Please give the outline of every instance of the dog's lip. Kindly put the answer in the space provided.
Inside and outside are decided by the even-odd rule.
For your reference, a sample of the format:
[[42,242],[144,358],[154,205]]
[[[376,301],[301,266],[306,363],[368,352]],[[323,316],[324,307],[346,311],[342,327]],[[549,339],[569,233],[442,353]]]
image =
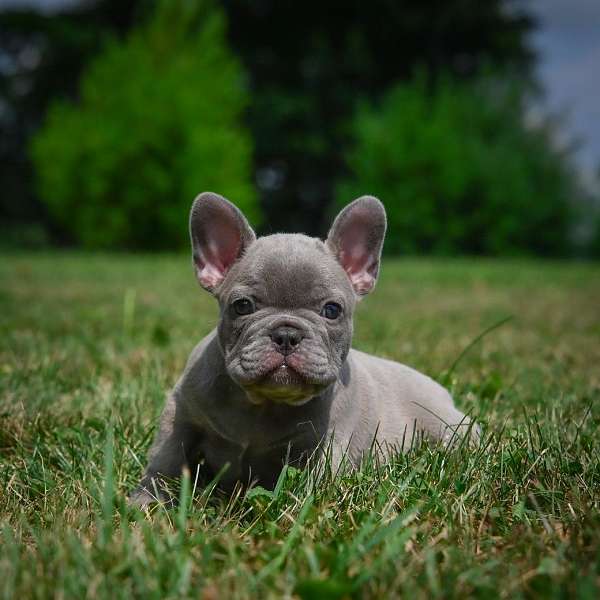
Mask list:
[[313,398],[321,389],[320,385],[311,383],[295,369],[289,365],[283,363],[272,369],[257,381],[251,384],[244,386],[251,402],[258,405],[262,404],[266,401],[278,404],[286,404],[294,406],[301,406]]
[[265,403],[284,404],[292,406],[300,406],[308,402],[322,391],[326,384],[313,381],[295,367],[290,365],[283,358],[279,363],[263,373],[260,377],[251,382],[247,381],[242,384],[251,403],[257,405],[261,405]]
[[295,386],[308,384],[306,380],[299,372],[284,361],[282,364],[276,367],[264,375],[260,382],[264,384],[267,383],[282,386],[293,385]]

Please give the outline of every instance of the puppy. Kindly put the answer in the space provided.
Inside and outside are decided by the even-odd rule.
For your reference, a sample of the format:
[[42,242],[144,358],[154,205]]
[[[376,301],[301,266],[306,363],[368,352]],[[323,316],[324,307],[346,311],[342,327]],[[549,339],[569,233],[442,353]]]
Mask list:
[[404,365],[351,349],[354,310],[358,300],[373,290],[378,275],[387,219],[383,205],[375,197],[363,196],[344,208],[334,221],[326,241],[298,234],[278,234],[257,238],[243,214],[231,202],[212,192],[197,196],[191,210],[190,227],[195,274],[201,286],[215,296],[220,306],[219,326],[195,347],[178,382],[166,402],[146,470],[130,501],[140,507],[166,497],[160,477],[179,477],[183,467],[201,462],[213,475],[226,467],[218,485],[229,490],[238,482],[256,481],[267,488],[274,485],[284,463],[302,465],[308,456],[327,447],[335,468],[344,457],[355,466],[372,448],[406,450],[417,437],[446,442],[471,429],[468,419],[455,408],[449,392],[428,377]]

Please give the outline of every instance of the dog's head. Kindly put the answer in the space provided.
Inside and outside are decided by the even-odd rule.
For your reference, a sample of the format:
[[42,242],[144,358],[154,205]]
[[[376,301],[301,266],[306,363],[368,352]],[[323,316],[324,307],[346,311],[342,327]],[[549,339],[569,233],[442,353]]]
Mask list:
[[326,241],[299,234],[278,234],[257,238],[243,214],[231,203],[217,194],[203,193],[196,198],[190,214],[190,230],[195,271],[200,284],[218,299],[220,306],[218,335],[228,374],[246,391],[248,400],[259,405],[267,401],[299,405],[308,401],[336,380],[351,345],[353,312],[357,299],[371,291],[377,279],[386,224],[384,206],[374,197],[361,197],[343,209],[334,221]]

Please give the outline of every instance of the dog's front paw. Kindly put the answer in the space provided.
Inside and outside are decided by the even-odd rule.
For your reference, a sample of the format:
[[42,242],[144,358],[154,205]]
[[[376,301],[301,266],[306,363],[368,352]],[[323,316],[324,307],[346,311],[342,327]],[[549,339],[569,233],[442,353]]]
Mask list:
[[166,491],[159,489],[155,486],[151,488],[143,485],[141,485],[130,494],[127,500],[128,506],[136,507],[145,510],[157,504],[163,504],[171,507],[174,503],[173,499]]

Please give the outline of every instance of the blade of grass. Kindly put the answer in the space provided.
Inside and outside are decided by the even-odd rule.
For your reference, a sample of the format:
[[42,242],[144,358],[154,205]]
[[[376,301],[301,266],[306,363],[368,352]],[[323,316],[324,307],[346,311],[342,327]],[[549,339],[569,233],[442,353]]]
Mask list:
[[487,328],[479,334],[465,347],[452,364],[448,371],[446,373],[443,380],[445,386],[451,381],[451,377],[461,360],[467,355],[469,351],[487,335],[493,331],[499,328],[514,318],[514,315],[510,315],[498,321]]

